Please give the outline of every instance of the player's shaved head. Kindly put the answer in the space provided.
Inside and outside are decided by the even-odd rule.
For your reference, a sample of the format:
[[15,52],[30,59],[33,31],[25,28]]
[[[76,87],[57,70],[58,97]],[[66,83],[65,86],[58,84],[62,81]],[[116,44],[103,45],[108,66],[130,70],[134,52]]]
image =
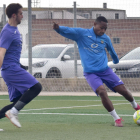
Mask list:
[[95,21],[96,23],[100,23],[103,22],[108,23],[107,19],[103,16],[99,16]]

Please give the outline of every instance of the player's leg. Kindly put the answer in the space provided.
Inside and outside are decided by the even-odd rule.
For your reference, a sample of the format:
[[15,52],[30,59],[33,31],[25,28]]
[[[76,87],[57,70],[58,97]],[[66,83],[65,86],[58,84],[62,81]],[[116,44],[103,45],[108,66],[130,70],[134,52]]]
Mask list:
[[95,74],[89,74],[85,73],[84,75],[88,83],[96,94],[100,96],[102,102],[104,107],[109,111],[107,112],[111,112],[113,109],[114,111],[114,109],[113,105],[108,96],[105,88],[103,84],[103,82],[100,77]]
[[[124,96],[131,104],[135,110],[136,110],[140,109],[140,107],[135,101],[130,92],[125,88],[124,84],[120,78],[113,72],[111,68],[107,69],[107,70],[102,77],[103,82],[108,86],[108,89],[109,87],[112,91],[117,92]],[[118,122],[119,124],[119,122],[121,123],[120,119]]]
[[103,85],[99,86],[96,90],[96,92],[100,97],[103,105],[109,113],[110,112],[113,110],[114,110],[113,104],[112,103],[107,94],[105,87]]
[[21,126],[18,120],[18,112],[27,104],[34,98],[39,94],[42,88],[41,84],[30,74],[19,66],[11,66],[11,67],[7,69],[2,72],[2,76],[4,79],[8,87],[8,92],[11,99],[13,95],[17,95],[20,92],[22,95],[20,99],[17,102],[12,109],[7,111],[6,113],[6,117],[9,118],[12,123],[18,127],[22,127]]
[[122,123],[119,123],[119,125],[116,125],[116,121],[119,121],[117,120],[121,121],[121,119],[117,114],[115,110],[111,101],[108,96],[105,88],[103,84],[103,82],[100,77],[94,74],[90,74],[84,73],[84,75],[88,83],[96,94],[100,96],[102,103],[105,108],[110,114],[114,119],[115,123],[115,126],[121,126],[119,127],[123,126]]
[[140,108],[139,104],[137,104],[130,91],[128,90],[127,89],[124,85],[119,85],[115,87],[114,86],[114,90],[123,96],[124,96],[124,98],[130,102],[132,106],[135,110],[139,110]]
[[[36,97],[41,91],[42,87],[40,83],[39,82],[33,86],[21,96],[21,97],[17,102],[11,110],[11,112],[15,113],[17,113],[19,111],[26,105]],[[14,112],[15,110],[16,109],[18,111]],[[15,108],[14,110],[13,108],[14,108]]]
[[100,97],[103,105],[113,118],[115,122],[115,126],[120,127],[124,126],[123,125],[122,122],[122,118],[120,118],[116,112],[112,103],[108,96],[104,86],[100,86],[99,89],[98,87],[96,91],[97,93]]
[[36,97],[41,91],[42,87],[40,83],[38,83],[36,84],[30,88],[27,92],[24,93],[21,97],[11,109],[6,112],[6,114],[5,114],[8,119],[10,119],[11,122],[16,126],[20,128],[21,126],[20,122],[18,120],[18,114],[21,109]]
[[140,107],[135,101],[132,95],[126,88],[124,84],[120,78],[109,68],[107,74],[107,76],[103,77],[104,79],[104,81],[106,84],[112,91],[117,92],[126,98],[126,100],[127,100],[131,103],[132,107],[136,110],[139,110],[140,108]]
[[5,113],[15,105],[18,100],[19,100],[21,96],[20,96],[16,98],[12,101],[13,103],[8,105],[4,107],[0,110],[0,119],[4,118],[5,117]]

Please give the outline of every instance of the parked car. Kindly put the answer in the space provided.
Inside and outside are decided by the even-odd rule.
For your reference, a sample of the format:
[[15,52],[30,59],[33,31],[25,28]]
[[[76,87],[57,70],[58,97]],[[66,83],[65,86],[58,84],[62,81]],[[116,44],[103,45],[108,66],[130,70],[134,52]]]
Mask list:
[[[68,78],[75,77],[75,75],[74,68],[75,70],[74,63],[74,45],[72,44],[41,44],[43,45],[38,45],[32,48],[32,73],[34,77],[39,78]],[[82,77],[83,75],[83,69],[81,63],[80,57],[77,48],[77,77]],[[25,66],[28,66],[28,50],[21,54],[20,63]]]
[[120,59],[118,64],[113,64],[113,62],[108,62],[108,66],[111,67],[114,72],[119,76],[123,78],[135,78],[140,77],[140,47],[138,47],[134,49],[129,52],[122,57]]

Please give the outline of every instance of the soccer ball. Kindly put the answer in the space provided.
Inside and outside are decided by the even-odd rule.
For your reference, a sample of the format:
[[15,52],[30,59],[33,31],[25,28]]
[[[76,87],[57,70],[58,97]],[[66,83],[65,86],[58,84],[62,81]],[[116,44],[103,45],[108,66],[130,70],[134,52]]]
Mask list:
[[140,110],[138,110],[134,113],[133,118],[134,122],[138,125],[140,125]]

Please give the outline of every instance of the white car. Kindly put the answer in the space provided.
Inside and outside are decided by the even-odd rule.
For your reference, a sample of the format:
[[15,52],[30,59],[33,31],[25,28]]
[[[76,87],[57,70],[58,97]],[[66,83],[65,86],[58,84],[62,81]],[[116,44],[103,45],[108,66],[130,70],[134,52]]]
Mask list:
[[[38,45],[33,47],[32,50],[32,75],[37,78],[71,78],[75,77],[74,51],[74,45],[72,44],[41,44],[43,45]],[[76,52],[77,56],[77,77],[83,77],[83,70],[78,50],[78,48]],[[25,66],[28,66],[28,51],[26,51],[21,54],[20,63]]]

